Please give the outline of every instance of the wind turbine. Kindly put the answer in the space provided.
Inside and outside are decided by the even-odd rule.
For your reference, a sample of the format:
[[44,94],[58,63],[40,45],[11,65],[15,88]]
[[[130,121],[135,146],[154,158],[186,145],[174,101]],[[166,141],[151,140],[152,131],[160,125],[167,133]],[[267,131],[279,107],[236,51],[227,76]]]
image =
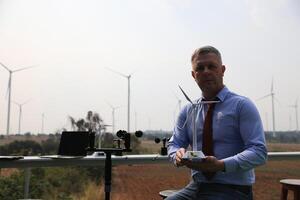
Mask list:
[[273,88],[273,79],[272,77],[271,89],[270,93],[256,100],[260,100],[265,98],[271,96],[272,106],[272,115],[273,125],[272,123],[273,127],[273,137],[277,136],[275,134],[276,130],[275,127],[275,111],[274,104],[275,94]]
[[44,132],[44,122],[45,116],[43,112],[42,114],[42,118],[41,131],[42,135]]
[[112,111],[112,134],[116,133],[115,132],[115,110],[121,107],[122,106],[119,106],[115,107],[108,103],[107,104],[111,107]]
[[298,99],[297,97],[295,104],[294,105],[290,105],[291,108],[292,106],[295,110],[295,116],[296,118],[295,117],[296,125],[296,132],[298,132],[299,131],[298,126],[299,128],[298,123]]
[[182,102],[180,98],[179,99],[175,93],[174,94],[174,95],[178,102],[177,104],[179,112],[181,111],[181,104]]
[[18,130],[18,134],[21,134],[21,126],[22,112],[22,106],[29,102],[31,100],[27,100],[27,101],[21,104],[18,103],[14,101],[12,102],[19,106],[19,121]]
[[268,114],[269,113],[265,112],[265,120],[266,126],[266,130],[269,130],[268,123]]
[[121,76],[127,79],[128,83],[128,100],[127,104],[128,102],[127,109],[127,131],[129,134],[130,130],[130,79],[133,73],[132,73],[128,75],[126,75],[122,73],[116,71],[109,68],[105,68],[112,72]]
[[185,126],[191,116],[192,118],[192,134],[193,132],[192,141],[193,144],[192,149],[193,151],[197,151],[197,141],[196,124],[196,117],[198,106],[200,105],[199,111],[200,110],[204,109],[203,108],[202,106],[205,104],[218,103],[221,101],[213,101],[193,102],[187,95],[182,88],[178,85],[181,91],[185,97],[187,101],[191,103],[192,107],[192,109],[188,111],[188,115],[185,122],[184,123],[183,127]]
[[182,102],[180,98],[178,98],[178,96],[174,93],[173,93],[178,102],[177,101],[176,107],[174,111],[174,125],[176,121],[176,111],[178,107],[178,109],[179,114],[181,110],[181,104]]
[[11,70],[6,66],[2,63],[0,61],[0,65],[6,69],[9,73],[8,90],[7,88],[8,96],[8,104],[7,121],[7,127],[6,132],[7,136],[9,134],[10,124],[10,116],[11,100],[11,90],[12,78],[12,74],[16,72],[17,72],[31,68],[35,67],[33,66],[31,66],[22,68],[15,70]]
[[137,112],[135,110],[135,131],[137,131]]

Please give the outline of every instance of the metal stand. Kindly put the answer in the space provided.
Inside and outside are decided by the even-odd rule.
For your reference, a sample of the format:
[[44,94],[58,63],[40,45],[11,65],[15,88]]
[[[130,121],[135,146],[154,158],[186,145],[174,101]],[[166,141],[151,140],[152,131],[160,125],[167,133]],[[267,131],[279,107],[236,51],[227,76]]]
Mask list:
[[105,195],[105,200],[110,200],[111,185],[112,175],[112,162],[111,155],[114,154],[118,155],[122,155],[122,152],[129,152],[132,150],[130,149],[112,148],[104,148],[98,149],[94,148],[94,149],[89,148],[86,150],[94,152],[104,152],[106,156],[105,161],[105,176],[104,174],[105,182],[105,189],[104,187]]
[[[120,139],[114,140],[118,142],[117,144],[117,148],[94,148],[95,133],[94,133],[90,131],[90,135],[89,148],[87,148],[87,151],[94,152],[104,152],[106,156],[105,161],[105,200],[110,200],[111,185],[112,175],[112,162],[111,155],[114,154],[120,156],[121,156],[123,152],[131,152],[130,145],[131,135],[125,131],[121,130],[117,132],[117,135]],[[142,137],[142,131],[138,131],[134,134],[138,137]],[[124,144],[125,148],[120,148],[120,140],[121,139],[124,140]]]

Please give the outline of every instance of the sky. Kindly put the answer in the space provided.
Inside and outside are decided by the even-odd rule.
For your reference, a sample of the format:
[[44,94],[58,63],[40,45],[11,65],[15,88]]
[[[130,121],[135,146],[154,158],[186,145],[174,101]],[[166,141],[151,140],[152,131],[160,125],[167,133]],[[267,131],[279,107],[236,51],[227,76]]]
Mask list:
[[[42,117],[44,113],[44,132],[52,133],[62,128],[70,129],[68,115],[78,119],[86,116],[87,111],[91,110],[100,114],[106,124],[112,125],[112,110],[109,104],[119,108],[115,110],[115,129],[127,129],[127,79],[106,69],[109,68],[127,75],[131,74],[131,131],[153,129],[172,130],[178,111],[178,98],[182,100],[182,106],[188,103],[178,89],[179,84],[193,100],[201,97],[201,92],[191,76],[190,56],[195,49],[205,45],[212,45],[218,48],[222,54],[226,70],[224,77],[224,83],[231,91],[249,97],[256,105],[261,115],[265,130],[272,130],[272,117],[271,98],[257,99],[271,93],[272,78],[275,97],[275,120],[276,130],[296,130],[296,109],[290,106],[295,105],[300,93],[299,75],[300,69],[300,0],[210,0],[162,0],[114,0],[110,1],[98,0],[0,0],[0,62],[13,71],[30,65],[36,67],[13,73],[12,80],[12,100],[20,104],[28,102],[22,106],[22,115],[21,132],[37,133],[42,131]],[[7,110],[7,89],[9,73],[0,65],[0,134],[6,134]],[[12,103],[10,133],[18,133],[19,106]]]

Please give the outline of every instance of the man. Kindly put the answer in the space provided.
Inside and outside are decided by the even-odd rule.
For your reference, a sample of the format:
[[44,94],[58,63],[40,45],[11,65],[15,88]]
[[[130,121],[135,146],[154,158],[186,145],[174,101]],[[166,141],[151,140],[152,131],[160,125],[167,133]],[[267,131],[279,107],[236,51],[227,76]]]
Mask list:
[[[233,200],[237,199],[246,200],[253,200],[252,185],[255,181],[254,167],[264,164],[267,158],[267,151],[262,123],[258,112],[254,104],[247,98],[236,94],[230,91],[223,83],[223,78],[226,67],[222,64],[221,53],[215,48],[211,46],[205,46],[196,50],[192,56],[191,60],[192,64],[192,76],[202,91],[202,97],[195,102],[198,106],[196,110],[197,150],[202,150],[206,157],[200,161],[184,160],[183,156],[188,146],[193,144],[192,137],[193,130],[191,113],[192,105],[188,104],[182,109],[180,113],[174,129],[173,135],[168,144],[168,155],[177,167],[184,166],[192,169],[192,181],[183,189],[166,199],[168,200]],[[209,103],[210,100],[219,103]]]

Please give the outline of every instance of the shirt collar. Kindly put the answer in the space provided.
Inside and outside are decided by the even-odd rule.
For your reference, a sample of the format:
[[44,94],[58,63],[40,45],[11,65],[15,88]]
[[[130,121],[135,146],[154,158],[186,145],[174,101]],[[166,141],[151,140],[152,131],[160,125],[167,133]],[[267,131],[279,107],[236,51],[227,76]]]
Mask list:
[[[222,89],[216,96],[217,97],[219,101],[223,102],[225,100],[226,96],[229,92],[229,90],[225,85]],[[202,98],[201,96],[200,101],[204,101],[205,100],[203,96]]]
[[226,96],[229,92],[229,90],[225,85],[222,90],[216,95],[219,99],[222,103],[225,99],[226,97]]

